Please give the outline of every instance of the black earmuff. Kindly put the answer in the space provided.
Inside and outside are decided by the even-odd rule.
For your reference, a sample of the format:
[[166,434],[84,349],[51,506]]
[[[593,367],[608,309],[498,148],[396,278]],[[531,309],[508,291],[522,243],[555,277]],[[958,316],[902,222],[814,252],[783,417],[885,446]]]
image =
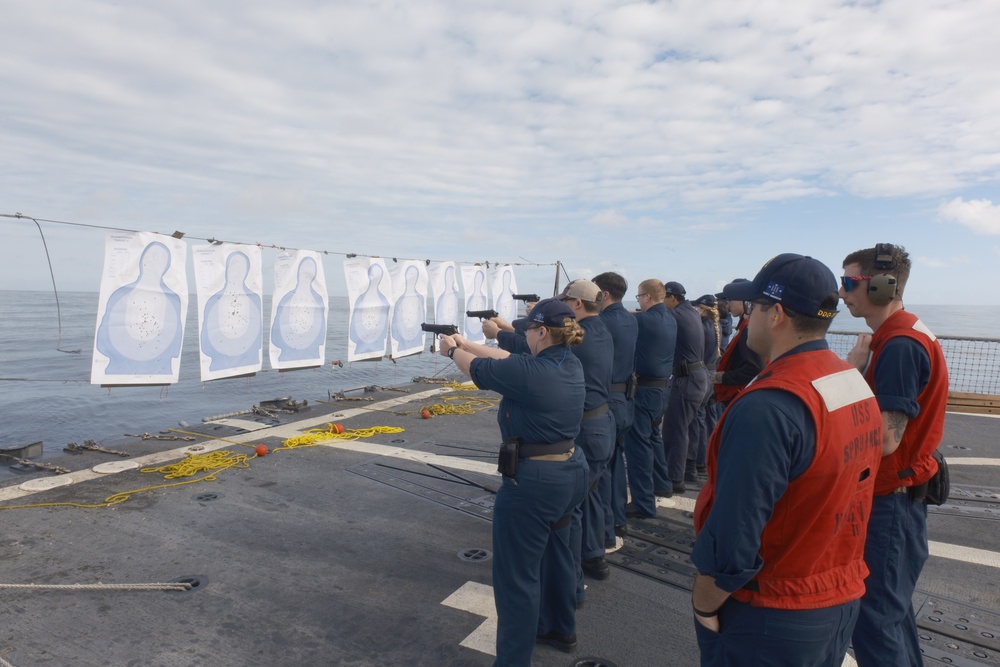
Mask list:
[[878,243],[876,247],[875,269],[882,272],[872,276],[869,282],[868,295],[869,299],[873,304],[882,306],[887,305],[895,298],[898,292],[897,277],[888,272],[896,269],[893,257],[894,245],[886,243]]

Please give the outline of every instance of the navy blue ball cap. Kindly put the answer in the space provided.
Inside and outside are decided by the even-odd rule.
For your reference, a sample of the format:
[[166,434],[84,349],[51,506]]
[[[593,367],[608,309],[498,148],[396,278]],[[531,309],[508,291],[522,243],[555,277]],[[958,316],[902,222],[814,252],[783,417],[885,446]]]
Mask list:
[[706,294],[701,296],[697,299],[693,301],[693,305],[700,305],[714,308],[717,304],[717,296],[710,294]]
[[575,313],[562,301],[555,298],[546,298],[536,304],[526,318],[515,320],[512,324],[518,332],[533,326],[564,327],[566,318],[575,319]]
[[[723,291],[715,294],[716,300],[731,300]],[[745,282],[749,284],[750,280],[744,278],[736,278],[726,286]]]
[[678,282],[674,281],[669,281],[664,284],[665,292],[668,295],[672,295],[683,298],[686,293],[684,286]]
[[727,299],[743,301],[766,299],[782,305],[798,313],[823,319],[831,319],[837,315],[837,310],[823,310],[822,305],[833,294],[838,293],[839,285],[832,271],[822,263],[810,257],[792,253],[785,253],[775,257],[766,263],[752,281],[735,281],[725,286],[723,293]]

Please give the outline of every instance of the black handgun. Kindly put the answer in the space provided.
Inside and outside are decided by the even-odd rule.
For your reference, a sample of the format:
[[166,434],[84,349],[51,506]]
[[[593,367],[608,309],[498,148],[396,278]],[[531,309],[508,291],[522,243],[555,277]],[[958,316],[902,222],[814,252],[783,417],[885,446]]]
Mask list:
[[477,317],[481,319],[488,319],[499,316],[499,314],[496,310],[488,309],[490,310],[485,310],[471,311],[473,310],[466,311],[466,316],[469,318]]
[[421,328],[424,332],[428,332],[437,335],[454,335],[458,333],[458,326],[451,324],[438,324],[422,323]]
[[424,332],[428,332],[434,334],[431,345],[429,349],[430,352],[435,352],[435,342],[438,335],[453,335],[458,334],[458,326],[451,324],[438,324],[422,323],[421,328]]
[[512,297],[513,299],[522,301],[527,303],[528,302],[534,303],[540,300],[538,294],[514,294]]

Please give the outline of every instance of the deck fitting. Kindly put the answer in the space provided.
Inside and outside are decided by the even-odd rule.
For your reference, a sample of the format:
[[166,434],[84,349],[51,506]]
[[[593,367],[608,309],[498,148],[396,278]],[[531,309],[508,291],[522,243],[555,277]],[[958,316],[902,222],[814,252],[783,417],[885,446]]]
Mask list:
[[190,593],[202,590],[207,586],[208,581],[206,575],[186,575],[172,580],[171,583],[182,583],[187,584],[191,587],[186,591],[178,591],[185,593]]
[[492,552],[486,549],[478,548],[469,548],[461,551],[458,554],[459,559],[469,562],[480,562],[492,559]]

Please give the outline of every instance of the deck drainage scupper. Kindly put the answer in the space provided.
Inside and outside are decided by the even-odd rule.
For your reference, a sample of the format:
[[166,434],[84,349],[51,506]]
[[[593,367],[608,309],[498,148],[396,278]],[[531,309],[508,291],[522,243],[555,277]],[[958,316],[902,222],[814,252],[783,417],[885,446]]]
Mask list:
[[458,554],[459,559],[468,562],[480,562],[487,561],[492,559],[492,552],[486,549],[478,548],[470,548],[460,551]]

